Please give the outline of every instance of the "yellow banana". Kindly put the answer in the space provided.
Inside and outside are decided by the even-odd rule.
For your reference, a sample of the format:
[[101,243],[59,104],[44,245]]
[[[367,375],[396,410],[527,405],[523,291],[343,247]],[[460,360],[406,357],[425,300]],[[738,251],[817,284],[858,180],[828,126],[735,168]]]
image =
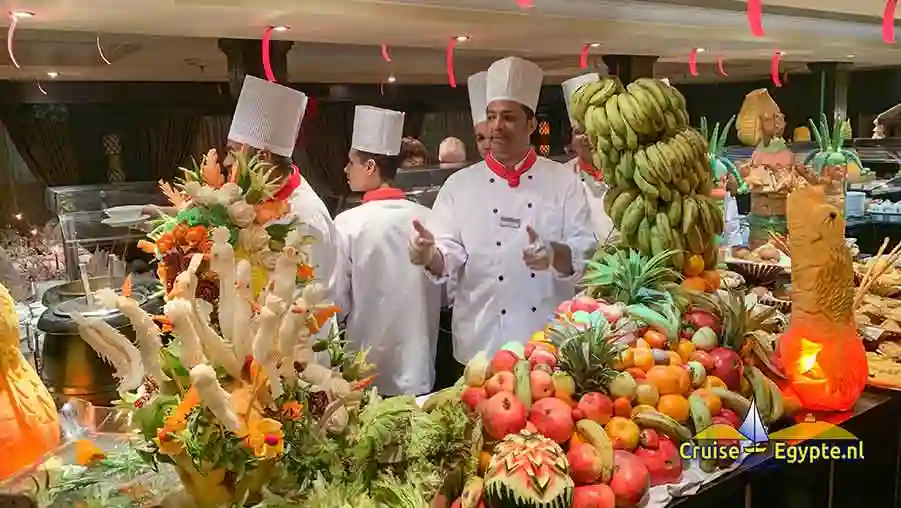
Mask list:
[[666,127],[663,110],[651,94],[651,93],[633,81],[627,86],[627,90],[635,99],[649,118],[651,119],[656,131],[661,131]]
[[647,91],[654,99],[659,106],[661,110],[665,111],[670,108],[669,100],[667,96],[663,91],[663,83],[658,80],[651,78],[638,78],[634,83]]
[[630,150],[635,150],[638,146],[638,136],[636,132],[632,129],[630,125],[626,124],[626,137],[625,139],[627,148]]
[[643,178],[649,183],[656,185],[660,183],[651,167],[651,163],[644,149],[640,149],[634,152],[635,172],[636,174],[640,173]]
[[601,85],[600,89],[590,96],[589,103],[591,105],[600,107],[616,93],[617,86],[615,80],[605,77],[600,81]]
[[691,196],[683,196],[682,205],[682,212],[681,229],[683,234],[688,235],[697,218],[697,205],[694,201]]
[[619,96],[614,96],[605,102],[604,106],[606,111],[606,115],[611,127],[611,131],[619,135],[621,138],[625,136],[625,122],[620,112],[617,98]]
[[633,179],[638,187],[644,195],[653,200],[655,200],[659,197],[659,193],[655,187],[647,181],[646,181],[639,170],[633,174]]
[[650,144],[645,147],[645,151],[660,181],[665,184],[670,183],[673,179],[672,171],[665,159],[658,149],[656,145]]
[[627,210],[635,199],[640,194],[634,190],[625,190],[617,196],[608,214],[611,218],[618,229],[622,223],[624,215]]
[[600,90],[602,86],[602,82],[595,82],[581,85],[574,94],[571,101],[572,112],[574,118],[580,125],[584,127],[584,120],[589,104],[589,100],[596,91]]

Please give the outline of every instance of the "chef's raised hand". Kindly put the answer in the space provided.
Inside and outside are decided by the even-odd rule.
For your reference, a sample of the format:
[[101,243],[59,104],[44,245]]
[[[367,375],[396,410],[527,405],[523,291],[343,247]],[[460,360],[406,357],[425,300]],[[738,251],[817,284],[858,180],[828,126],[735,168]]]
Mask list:
[[437,253],[437,248],[435,244],[435,237],[418,219],[414,219],[413,224],[414,232],[408,245],[408,249],[410,260],[413,264],[420,266],[426,266],[431,262]]
[[547,270],[552,264],[552,257],[553,251],[548,243],[542,240],[535,230],[531,226],[527,225],[526,230],[528,237],[528,243],[522,253],[523,260],[527,267],[532,270],[539,271]]

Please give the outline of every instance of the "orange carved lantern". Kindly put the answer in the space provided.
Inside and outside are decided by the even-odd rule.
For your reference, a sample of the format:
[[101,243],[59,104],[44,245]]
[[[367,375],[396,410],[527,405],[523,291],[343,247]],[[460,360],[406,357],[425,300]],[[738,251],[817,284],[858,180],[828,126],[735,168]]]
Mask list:
[[868,372],[865,351],[853,318],[853,293],[851,256],[844,238],[845,225],[841,212],[826,202],[824,190],[817,185],[794,191],[788,198],[787,214],[792,263],[792,313],[790,326],[778,342],[777,353],[787,378],[787,388],[793,391],[807,410],[844,411],[851,409],[865,387]]

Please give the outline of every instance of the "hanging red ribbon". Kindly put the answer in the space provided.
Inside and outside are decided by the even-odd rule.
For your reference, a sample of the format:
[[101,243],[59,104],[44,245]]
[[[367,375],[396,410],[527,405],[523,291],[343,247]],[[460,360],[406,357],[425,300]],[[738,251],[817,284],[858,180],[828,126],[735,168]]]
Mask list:
[[895,20],[895,16],[897,5],[897,0],[887,0],[886,3],[883,15],[882,32],[883,41],[888,44],[895,43],[895,30],[894,26]]
[[771,75],[772,81],[776,87],[781,87],[780,74],[779,70],[781,58],[782,53],[776,49],[773,54],[771,64]]
[[388,45],[382,42],[381,47],[381,51],[382,57],[384,61],[390,63],[392,62],[392,58],[391,58]]
[[591,45],[586,43],[581,50],[580,59],[580,69],[586,69],[588,65],[588,60],[589,52]]
[[264,72],[267,80],[271,82],[276,82],[276,78],[271,66],[271,54],[270,47],[271,35],[275,27],[270,26],[265,29],[262,41],[262,63]]
[[689,64],[689,71],[692,76],[698,76],[697,63],[697,55],[698,51],[697,48],[693,48],[690,53],[688,62]]
[[752,34],[757,37],[764,37],[764,31],[762,23],[762,0],[748,0],[747,5],[747,18]]
[[526,9],[530,9],[534,7],[533,3],[529,0],[517,0],[517,5],[521,8]]
[[457,43],[457,37],[452,37],[449,41],[446,51],[446,68],[449,84],[451,88],[456,88],[456,82],[454,70],[454,55],[455,47]]
[[14,36],[17,25],[18,17],[13,12],[9,12],[8,15],[10,21],[7,34],[7,50],[11,61],[16,68],[22,68],[15,57],[14,48]]
[[724,77],[728,77],[728,73],[725,71],[724,66],[724,61],[723,57],[718,57],[717,62],[717,66],[719,74]]

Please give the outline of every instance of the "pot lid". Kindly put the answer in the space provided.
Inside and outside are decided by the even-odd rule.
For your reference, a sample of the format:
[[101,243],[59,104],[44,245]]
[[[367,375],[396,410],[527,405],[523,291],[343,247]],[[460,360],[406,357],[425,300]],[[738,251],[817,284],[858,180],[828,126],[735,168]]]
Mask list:
[[[53,309],[54,314],[63,317],[71,317],[72,313],[76,312],[80,313],[86,317],[96,317],[108,320],[122,313],[117,309],[110,309],[102,306],[96,302],[89,304],[85,297],[78,297],[62,302]],[[146,302],[146,296],[138,293],[133,293],[131,298],[135,300],[139,306]]]

